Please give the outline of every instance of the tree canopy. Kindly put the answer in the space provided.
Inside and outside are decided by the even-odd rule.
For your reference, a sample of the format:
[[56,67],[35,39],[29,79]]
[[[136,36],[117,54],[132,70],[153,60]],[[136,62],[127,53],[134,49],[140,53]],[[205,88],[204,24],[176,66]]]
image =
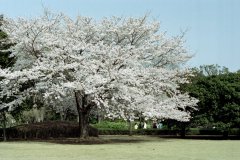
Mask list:
[[[240,76],[239,72],[230,73],[226,67],[222,68],[218,66],[210,65],[210,66],[206,65],[199,68],[200,69],[195,69],[196,73],[196,76],[192,78],[192,83],[183,86],[184,91],[188,91],[190,95],[199,99],[198,106],[198,111],[195,112],[192,120],[192,124],[196,126],[209,127],[217,127],[225,130],[234,127],[239,127],[240,123]],[[204,74],[206,67],[210,74]]]
[[0,69],[0,74],[4,78],[1,82],[1,96],[8,99],[7,103],[2,103],[1,108],[8,107],[11,109],[23,102],[26,97],[37,95],[43,98],[47,104],[52,103],[58,103],[57,107],[62,107],[61,103],[69,102],[70,106],[76,106],[78,112],[80,116],[80,122],[82,126],[86,123],[91,110],[98,109],[105,114],[106,117],[113,118],[121,117],[132,121],[135,117],[137,112],[141,112],[145,117],[152,118],[169,118],[181,121],[188,121],[191,116],[186,107],[194,108],[197,102],[196,98],[192,98],[186,93],[179,92],[179,85],[189,82],[187,78],[192,72],[183,65],[192,57],[183,46],[184,42],[182,35],[169,38],[163,33],[159,31],[160,26],[158,22],[154,21],[149,21],[146,16],[139,18],[121,18],[117,17],[105,18],[100,21],[96,21],[92,18],[79,16],[74,20],[63,14],[58,14],[46,13],[42,16],[37,18],[29,19],[20,18],[16,20],[10,19],[6,19],[1,27],[2,30],[7,33],[11,42],[16,45],[11,46],[11,56],[17,60],[14,66],[9,69]]

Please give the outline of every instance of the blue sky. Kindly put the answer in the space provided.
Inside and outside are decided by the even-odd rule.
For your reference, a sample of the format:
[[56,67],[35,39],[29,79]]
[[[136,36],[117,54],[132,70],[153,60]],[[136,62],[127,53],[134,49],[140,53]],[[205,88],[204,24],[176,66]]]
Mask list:
[[169,36],[178,35],[181,30],[188,30],[186,37],[186,46],[195,56],[189,63],[190,66],[197,66],[205,64],[216,64],[227,67],[232,71],[240,70],[240,0],[0,0],[0,13],[12,18],[19,17],[29,17],[41,15],[43,10],[43,6],[55,12],[62,12],[72,17],[76,17],[77,15],[90,16],[99,19],[105,16],[141,16],[150,12],[150,16],[161,22],[161,31],[167,31]]

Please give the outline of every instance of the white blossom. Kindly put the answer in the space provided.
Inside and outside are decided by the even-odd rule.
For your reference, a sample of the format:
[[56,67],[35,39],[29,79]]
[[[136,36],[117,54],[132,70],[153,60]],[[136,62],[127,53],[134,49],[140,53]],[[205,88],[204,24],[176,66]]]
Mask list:
[[[96,21],[91,18],[78,16],[75,21],[64,14],[48,14],[38,18],[12,20],[14,19],[7,19],[1,29],[9,35],[9,38],[15,45],[11,47],[12,54],[11,56],[16,58],[16,64],[10,69],[0,69],[1,77],[6,78],[1,81],[1,97],[6,96],[15,96],[15,100],[6,104],[1,104],[1,108],[18,104],[27,96],[34,92],[41,93],[45,99],[50,99],[58,108],[60,102],[66,106],[74,105],[74,90],[81,90],[93,97],[92,101],[96,102],[98,108],[105,112],[107,116],[113,118],[120,117],[132,120],[136,117],[135,113],[140,112],[148,118],[169,118],[184,121],[189,120],[190,114],[186,109],[186,107],[194,108],[198,100],[190,97],[187,93],[183,94],[179,92],[179,84],[183,83],[187,83],[187,75],[191,74],[184,64],[192,57],[183,46],[184,41],[181,36],[169,38],[164,34],[159,31],[160,26],[158,22],[148,20],[146,16],[141,18],[121,18],[117,17],[105,18],[100,21]],[[19,90],[23,84],[33,80],[33,85],[23,91]]]

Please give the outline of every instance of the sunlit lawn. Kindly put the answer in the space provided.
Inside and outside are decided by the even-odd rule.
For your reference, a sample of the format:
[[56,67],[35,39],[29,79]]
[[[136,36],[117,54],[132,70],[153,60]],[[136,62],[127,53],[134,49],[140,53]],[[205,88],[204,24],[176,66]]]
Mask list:
[[105,144],[80,145],[76,144],[61,144],[42,142],[0,142],[0,160],[115,160],[119,159],[130,160],[240,160],[240,140],[194,140],[172,139],[164,139],[156,137],[135,136],[131,137],[127,136],[103,136],[102,139],[110,139],[109,143]]

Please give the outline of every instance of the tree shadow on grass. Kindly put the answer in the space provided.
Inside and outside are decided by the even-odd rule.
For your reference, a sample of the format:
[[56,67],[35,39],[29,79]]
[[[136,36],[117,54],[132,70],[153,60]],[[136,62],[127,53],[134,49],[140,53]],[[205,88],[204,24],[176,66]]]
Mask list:
[[60,144],[81,145],[90,145],[111,144],[136,143],[142,143],[154,141],[167,141],[167,139],[159,139],[158,137],[154,136],[127,136],[117,135],[113,136],[109,135],[108,136],[90,137],[86,139],[76,138],[58,138],[40,139],[29,139],[25,140],[19,139],[12,139],[8,141],[13,142],[17,142],[15,141],[22,142],[42,142]]
[[47,142],[61,144],[65,144],[88,145],[105,144],[110,144],[127,143],[141,143],[146,142],[151,140],[149,140],[143,139],[130,136],[126,137],[128,136],[123,137],[121,136],[103,136],[105,137],[99,136],[101,137],[90,137],[86,139],[76,138],[59,139],[55,139],[44,141]]

